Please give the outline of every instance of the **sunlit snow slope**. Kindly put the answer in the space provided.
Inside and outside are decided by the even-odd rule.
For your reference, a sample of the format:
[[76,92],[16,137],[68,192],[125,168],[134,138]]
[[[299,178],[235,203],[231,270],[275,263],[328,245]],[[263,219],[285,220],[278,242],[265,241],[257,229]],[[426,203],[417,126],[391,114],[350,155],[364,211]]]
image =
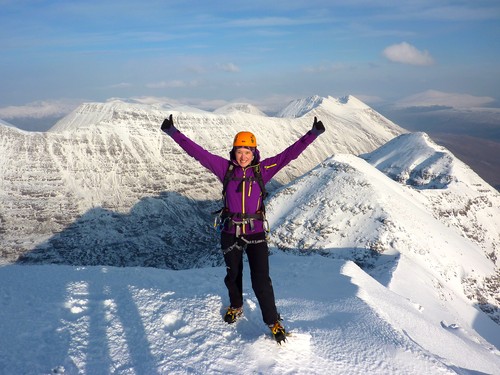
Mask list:
[[223,285],[224,267],[218,267],[176,271],[145,268],[85,267],[42,265],[0,267],[0,298],[2,303],[0,333],[0,368],[4,374],[145,374],[151,375],[189,374],[279,374],[290,373],[303,375],[344,374],[499,374],[500,353],[480,336],[481,329],[488,329],[499,338],[500,327],[491,321],[482,327],[483,319],[479,313],[473,325],[439,305],[431,293],[417,303],[381,285],[352,262],[313,256],[294,256],[277,252],[269,258],[278,307],[292,335],[281,348],[270,337],[268,328],[263,324],[255,296],[251,289],[247,263],[244,276],[244,317],[233,326],[222,321],[222,312],[228,302]]

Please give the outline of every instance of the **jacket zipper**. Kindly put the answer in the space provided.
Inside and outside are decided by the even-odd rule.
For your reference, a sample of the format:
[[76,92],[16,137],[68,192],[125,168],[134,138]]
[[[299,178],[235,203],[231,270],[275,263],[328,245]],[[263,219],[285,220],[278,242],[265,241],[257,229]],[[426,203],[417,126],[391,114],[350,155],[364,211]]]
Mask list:
[[[246,172],[247,168],[243,168],[243,172],[242,189],[242,214],[245,214],[245,202],[246,188],[245,184]],[[242,226],[242,230],[243,234],[246,234],[246,226],[244,223]]]

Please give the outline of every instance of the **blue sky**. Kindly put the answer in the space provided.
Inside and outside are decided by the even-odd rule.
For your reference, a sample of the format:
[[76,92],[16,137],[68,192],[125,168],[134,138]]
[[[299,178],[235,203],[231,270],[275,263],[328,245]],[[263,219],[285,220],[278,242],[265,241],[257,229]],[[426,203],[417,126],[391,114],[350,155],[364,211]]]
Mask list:
[[109,98],[154,97],[170,99],[208,109],[233,101],[250,102],[265,110],[297,98],[316,95],[337,97],[352,94],[369,104],[400,103],[428,103],[469,106],[500,106],[500,1],[380,0],[196,1],[126,0],[48,1],[0,0],[0,119],[22,114],[35,116],[36,111],[56,111],[80,101],[104,101]]

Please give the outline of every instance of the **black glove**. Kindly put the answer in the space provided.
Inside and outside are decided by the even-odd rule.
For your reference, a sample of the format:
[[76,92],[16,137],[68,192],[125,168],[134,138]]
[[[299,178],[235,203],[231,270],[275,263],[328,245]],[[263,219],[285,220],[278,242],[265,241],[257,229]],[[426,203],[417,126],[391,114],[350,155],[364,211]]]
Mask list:
[[173,121],[173,117],[171,113],[169,117],[170,118],[165,119],[162,124],[161,126],[161,130],[164,132],[169,135],[173,135],[177,130],[175,127]]
[[314,117],[314,122],[311,131],[318,136],[323,133],[325,132],[325,128],[322,122],[321,121],[317,121],[317,117]]

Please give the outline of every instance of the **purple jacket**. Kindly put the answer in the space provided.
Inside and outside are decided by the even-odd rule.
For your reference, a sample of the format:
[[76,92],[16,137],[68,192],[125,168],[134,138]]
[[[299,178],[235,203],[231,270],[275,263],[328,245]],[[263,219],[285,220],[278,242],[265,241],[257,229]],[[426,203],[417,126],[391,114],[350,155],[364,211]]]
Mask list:
[[[254,168],[250,166],[243,168],[238,165],[234,159],[230,161],[222,157],[211,153],[200,146],[191,140],[179,131],[175,131],[171,136],[175,142],[202,165],[216,175],[222,183],[230,162],[235,165],[233,177],[238,178],[254,177]],[[231,213],[253,214],[262,209],[262,199],[261,190],[256,180],[242,181],[230,180],[227,186],[226,195],[226,206]],[[272,157],[260,161],[260,168],[264,184],[270,181],[274,175],[293,160],[297,158],[318,136],[313,132],[309,131],[293,144],[280,153]],[[251,234],[265,231],[261,220],[254,220],[252,227],[248,224],[242,226],[241,234]],[[260,156],[258,149],[255,152],[255,159],[252,165],[259,163]],[[224,231],[235,233],[235,226],[225,226]],[[240,184],[242,185],[241,191],[237,191]]]

